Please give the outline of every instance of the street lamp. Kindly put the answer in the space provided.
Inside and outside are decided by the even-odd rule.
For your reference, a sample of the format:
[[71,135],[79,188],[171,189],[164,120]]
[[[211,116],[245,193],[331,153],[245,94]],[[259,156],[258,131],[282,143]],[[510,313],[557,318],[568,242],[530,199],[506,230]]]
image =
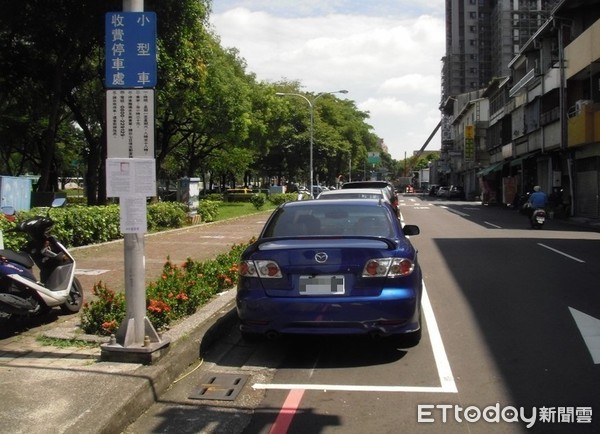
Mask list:
[[338,93],[347,94],[349,90],[337,90],[339,91],[323,92],[316,95],[311,102],[305,95],[297,93],[293,93],[277,92],[276,95],[279,96],[294,96],[299,97],[303,99],[307,102],[309,106],[310,116],[310,159],[309,163],[310,177],[310,185],[309,189],[310,197],[314,199],[313,192],[313,156],[314,134],[314,109],[316,100],[322,96],[328,94],[333,94]]

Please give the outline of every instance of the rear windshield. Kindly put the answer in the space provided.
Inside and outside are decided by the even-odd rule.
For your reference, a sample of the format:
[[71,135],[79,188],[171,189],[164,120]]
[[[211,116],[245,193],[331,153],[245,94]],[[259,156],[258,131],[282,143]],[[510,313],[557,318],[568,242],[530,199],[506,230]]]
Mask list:
[[379,206],[366,206],[356,205],[350,206],[328,205],[324,206],[281,208],[273,217],[265,229],[263,237],[283,237],[296,236],[331,235],[335,236],[346,235],[393,237],[395,233],[389,213],[386,208]]

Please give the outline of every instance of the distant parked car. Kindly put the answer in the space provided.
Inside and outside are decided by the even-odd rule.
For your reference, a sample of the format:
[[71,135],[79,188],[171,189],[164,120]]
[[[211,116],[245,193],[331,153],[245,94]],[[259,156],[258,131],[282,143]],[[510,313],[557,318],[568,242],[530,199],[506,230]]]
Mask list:
[[313,198],[315,198],[319,196],[323,191],[328,191],[329,189],[328,187],[319,185],[313,185],[312,190]]
[[388,202],[375,199],[324,199],[288,202],[279,206],[269,218],[259,236],[242,254],[239,269],[236,304],[242,335],[247,338],[263,335],[270,337],[287,334],[399,336],[411,345],[417,344],[421,336],[421,318],[422,274],[417,258],[417,251],[408,237],[419,234],[419,228],[414,225],[402,225]]
[[394,187],[390,182],[386,181],[351,181],[343,184],[341,189],[373,188],[382,189],[383,191],[389,199],[390,202],[394,208],[398,217],[400,217],[399,202],[398,196]]
[[428,194],[430,196],[436,196],[437,192],[438,188],[439,190],[440,185],[434,184],[429,187]]
[[449,189],[447,197],[451,199],[458,199],[463,200],[465,199],[465,195],[463,187],[454,185],[452,185]]
[[389,198],[381,189],[365,188],[363,189],[344,189],[324,191],[316,198],[319,199],[381,199],[387,201],[389,204]]
[[436,192],[436,196],[439,197],[448,197],[449,191],[449,187],[445,186],[440,186]]

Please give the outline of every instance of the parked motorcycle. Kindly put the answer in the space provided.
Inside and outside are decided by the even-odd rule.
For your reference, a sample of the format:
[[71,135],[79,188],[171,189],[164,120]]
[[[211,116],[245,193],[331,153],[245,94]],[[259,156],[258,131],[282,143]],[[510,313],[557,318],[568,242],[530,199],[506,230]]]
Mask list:
[[[78,312],[83,304],[83,289],[79,281],[75,276],[76,261],[66,248],[55,236],[50,234],[50,230],[54,223],[50,216],[50,208],[46,216],[36,216],[19,223],[12,231],[25,233],[29,240],[20,252],[8,249],[0,249],[0,321],[6,321],[13,317],[29,317],[41,315],[58,306],[65,313],[69,314]],[[64,198],[54,200],[51,208],[62,206],[65,202]],[[34,274],[39,273],[39,280]],[[33,270],[37,265],[37,271]]]

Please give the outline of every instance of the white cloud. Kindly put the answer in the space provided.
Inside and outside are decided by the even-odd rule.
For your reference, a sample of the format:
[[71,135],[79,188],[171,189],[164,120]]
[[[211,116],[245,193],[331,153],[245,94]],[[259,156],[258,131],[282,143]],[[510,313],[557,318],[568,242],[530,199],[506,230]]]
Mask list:
[[[351,92],[344,96],[355,101],[358,108],[370,112],[368,123],[374,127],[374,133],[383,138],[393,158],[400,159],[421,147],[439,120],[438,108],[441,88],[440,75],[445,36],[442,0],[368,0],[308,1],[220,0],[215,7],[211,22],[224,47],[236,47],[248,65],[248,70],[264,81],[299,80],[306,91],[317,92],[347,89]],[[433,139],[428,149],[439,149],[439,139]]]

